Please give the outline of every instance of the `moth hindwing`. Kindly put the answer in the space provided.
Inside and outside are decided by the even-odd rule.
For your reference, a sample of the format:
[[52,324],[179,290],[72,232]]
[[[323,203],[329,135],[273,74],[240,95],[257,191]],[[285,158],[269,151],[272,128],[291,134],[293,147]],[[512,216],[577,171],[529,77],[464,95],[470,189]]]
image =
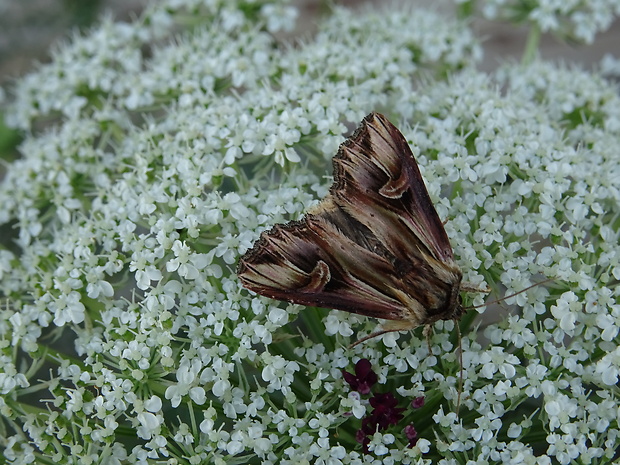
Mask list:
[[440,320],[458,319],[464,311],[461,304],[462,272],[454,260],[453,251],[442,223],[430,199],[414,156],[403,134],[380,113],[370,113],[355,133],[342,144],[333,160],[334,182],[328,195],[300,220],[278,225],[262,233],[258,241],[240,260],[237,273],[245,287],[261,295],[298,304],[335,309],[389,320],[377,334],[389,331],[406,330]]

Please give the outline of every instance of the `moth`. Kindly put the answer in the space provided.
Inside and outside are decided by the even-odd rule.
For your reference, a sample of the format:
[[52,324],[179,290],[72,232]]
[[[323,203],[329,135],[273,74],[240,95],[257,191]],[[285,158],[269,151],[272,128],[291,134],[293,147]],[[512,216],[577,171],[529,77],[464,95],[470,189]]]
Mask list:
[[300,220],[278,225],[262,233],[258,241],[239,261],[237,273],[243,286],[261,295],[297,304],[335,309],[387,320],[380,329],[359,341],[393,331],[409,330],[441,320],[457,320],[464,312],[460,295],[462,291],[488,292],[488,290],[462,281],[462,272],[455,261],[453,251],[443,225],[432,203],[413,154],[404,136],[385,116],[374,112],[364,118],[359,128],[342,144],[333,160],[334,181],[327,196]]

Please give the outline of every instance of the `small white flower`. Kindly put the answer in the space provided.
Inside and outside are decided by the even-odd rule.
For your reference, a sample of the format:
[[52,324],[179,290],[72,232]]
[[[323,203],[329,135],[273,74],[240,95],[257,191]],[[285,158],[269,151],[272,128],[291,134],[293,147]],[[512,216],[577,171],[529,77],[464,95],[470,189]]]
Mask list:
[[49,307],[54,313],[54,324],[57,326],[63,326],[68,323],[78,324],[83,322],[85,317],[85,307],[80,300],[80,295],[78,292],[72,291],[67,295],[61,295],[50,303]]
[[333,336],[337,334],[347,337],[353,335],[353,330],[347,320],[348,316],[342,312],[334,311],[328,314],[325,318],[325,333],[329,336]]
[[607,385],[612,386],[616,385],[620,376],[620,348],[616,348],[613,352],[607,354],[596,363],[595,371],[601,376],[601,381]]
[[157,396],[153,395],[151,398],[145,401],[144,406],[146,410],[152,413],[155,413],[160,411],[163,405],[161,400],[162,399]]
[[511,354],[504,353],[501,347],[492,347],[489,351],[483,352],[480,359],[480,365],[482,366],[481,373],[484,377],[491,379],[497,371],[507,378],[512,378],[515,374],[515,365],[519,364],[519,359]]
[[283,392],[288,392],[287,388],[292,383],[294,374],[296,372],[300,369],[298,362],[288,361],[280,356],[273,356],[266,354],[262,357],[265,361],[265,366],[262,371],[262,379],[269,383],[267,387],[268,391],[279,390],[283,390]]
[[347,398],[342,400],[341,403],[342,408],[348,411],[350,410],[350,414],[353,414],[354,417],[360,419],[365,415],[366,411],[366,407],[364,403],[362,403],[361,398],[359,393],[355,391],[350,391]]
[[200,368],[199,363],[193,363],[190,365],[184,365],[179,368],[176,375],[178,383],[170,386],[166,389],[165,395],[166,399],[170,400],[173,407],[177,407],[181,403],[182,397],[189,394],[190,398],[200,405],[204,403],[206,399],[205,394],[205,390],[200,386],[193,386],[197,377],[197,372]]
[[159,428],[163,421],[163,417],[149,412],[143,412],[136,415],[140,425],[137,430],[137,433],[139,437],[146,440],[151,439],[153,435],[159,431]]
[[551,312],[559,321],[560,328],[567,332],[572,332],[575,328],[576,316],[573,312],[582,307],[576,295],[571,290],[563,295],[558,299],[557,304],[551,307]]
[[371,441],[368,445],[368,450],[372,452],[376,455],[380,456],[388,454],[389,450],[387,446],[391,444],[395,441],[394,435],[390,434],[382,434],[378,432],[371,437]]

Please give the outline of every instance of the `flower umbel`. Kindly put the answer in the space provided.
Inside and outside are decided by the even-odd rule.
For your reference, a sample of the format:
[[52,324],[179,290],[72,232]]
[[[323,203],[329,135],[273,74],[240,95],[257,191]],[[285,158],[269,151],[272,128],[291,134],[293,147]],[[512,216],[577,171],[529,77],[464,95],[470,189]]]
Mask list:
[[[404,417],[403,413],[406,409],[398,406],[398,399],[390,392],[385,393],[373,393],[369,400],[372,411],[362,419],[361,426],[355,434],[356,441],[361,444],[365,453],[370,453],[369,446],[375,433],[386,431],[391,425],[397,425]],[[378,377],[372,369],[371,362],[367,359],[360,359],[355,366],[356,376],[343,370],[343,377],[350,387],[361,394],[371,394],[371,388],[376,384]],[[409,424],[405,427],[404,432],[412,448],[417,442],[417,433],[413,425]],[[418,397],[410,403],[415,408],[421,407],[424,403],[424,397]]]
[[[620,163],[620,100],[616,85],[595,72],[533,59],[485,73],[476,69],[482,48],[468,24],[417,8],[350,11],[339,7],[320,17],[313,36],[296,25],[297,12],[287,0],[153,0],[131,23],[109,19],[53,48],[49,59],[1,95],[6,123],[22,137],[17,156],[3,158],[0,188],[0,399],[3,457],[8,463],[234,463],[295,464],[442,463],[613,463],[620,434],[617,382],[620,377]],[[455,414],[460,369],[453,321],[435,322],[429,348],[420,333],[391,333],[348,349],[351,338],[377,330],[376,319],[279,302],[252,294],[241,287],[234,266],[267,227],[299,218],[329,192],[331,159],[351,128],[372,111],[382,112],[400,129],[416,156],[426,187],[445,228],[465,281],[488,284],[499,299],[548,276],[554,281],[508,299],[504,306],[472,309],[461,318],[463,364],[461,416]],[[617,0],[523,2],[490,0],[478,3],[486,17],[528,22],[533,32],[545,30],[587,42],[619,13]],[[482,305],[485,297],[463,294],[467,305]],[[616,76],[616,63],[612,57],[604,63],[607,75]]]

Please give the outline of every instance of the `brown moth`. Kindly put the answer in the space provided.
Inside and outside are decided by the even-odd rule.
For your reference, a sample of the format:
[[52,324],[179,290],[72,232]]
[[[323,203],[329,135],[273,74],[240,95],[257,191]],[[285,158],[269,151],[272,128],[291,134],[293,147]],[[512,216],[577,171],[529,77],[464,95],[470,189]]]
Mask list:
[[408,330],[440,320],[458,320],[464,312],[460,295],[461,291],[489,292],[462,281],[462,273],[453,256],[453,251],[442,223],[431,201],[412,152],[401,132],[380,113],[370,113],[349,139],[342,143],[334,160],[334,182],[327,197],[300,220],[278,225],[262,233],[258,241],[240,260],[237,273],[246,288],[264,296],[298,304],[335,309],[388,320],[380,330],[359,341],[391,331]]

